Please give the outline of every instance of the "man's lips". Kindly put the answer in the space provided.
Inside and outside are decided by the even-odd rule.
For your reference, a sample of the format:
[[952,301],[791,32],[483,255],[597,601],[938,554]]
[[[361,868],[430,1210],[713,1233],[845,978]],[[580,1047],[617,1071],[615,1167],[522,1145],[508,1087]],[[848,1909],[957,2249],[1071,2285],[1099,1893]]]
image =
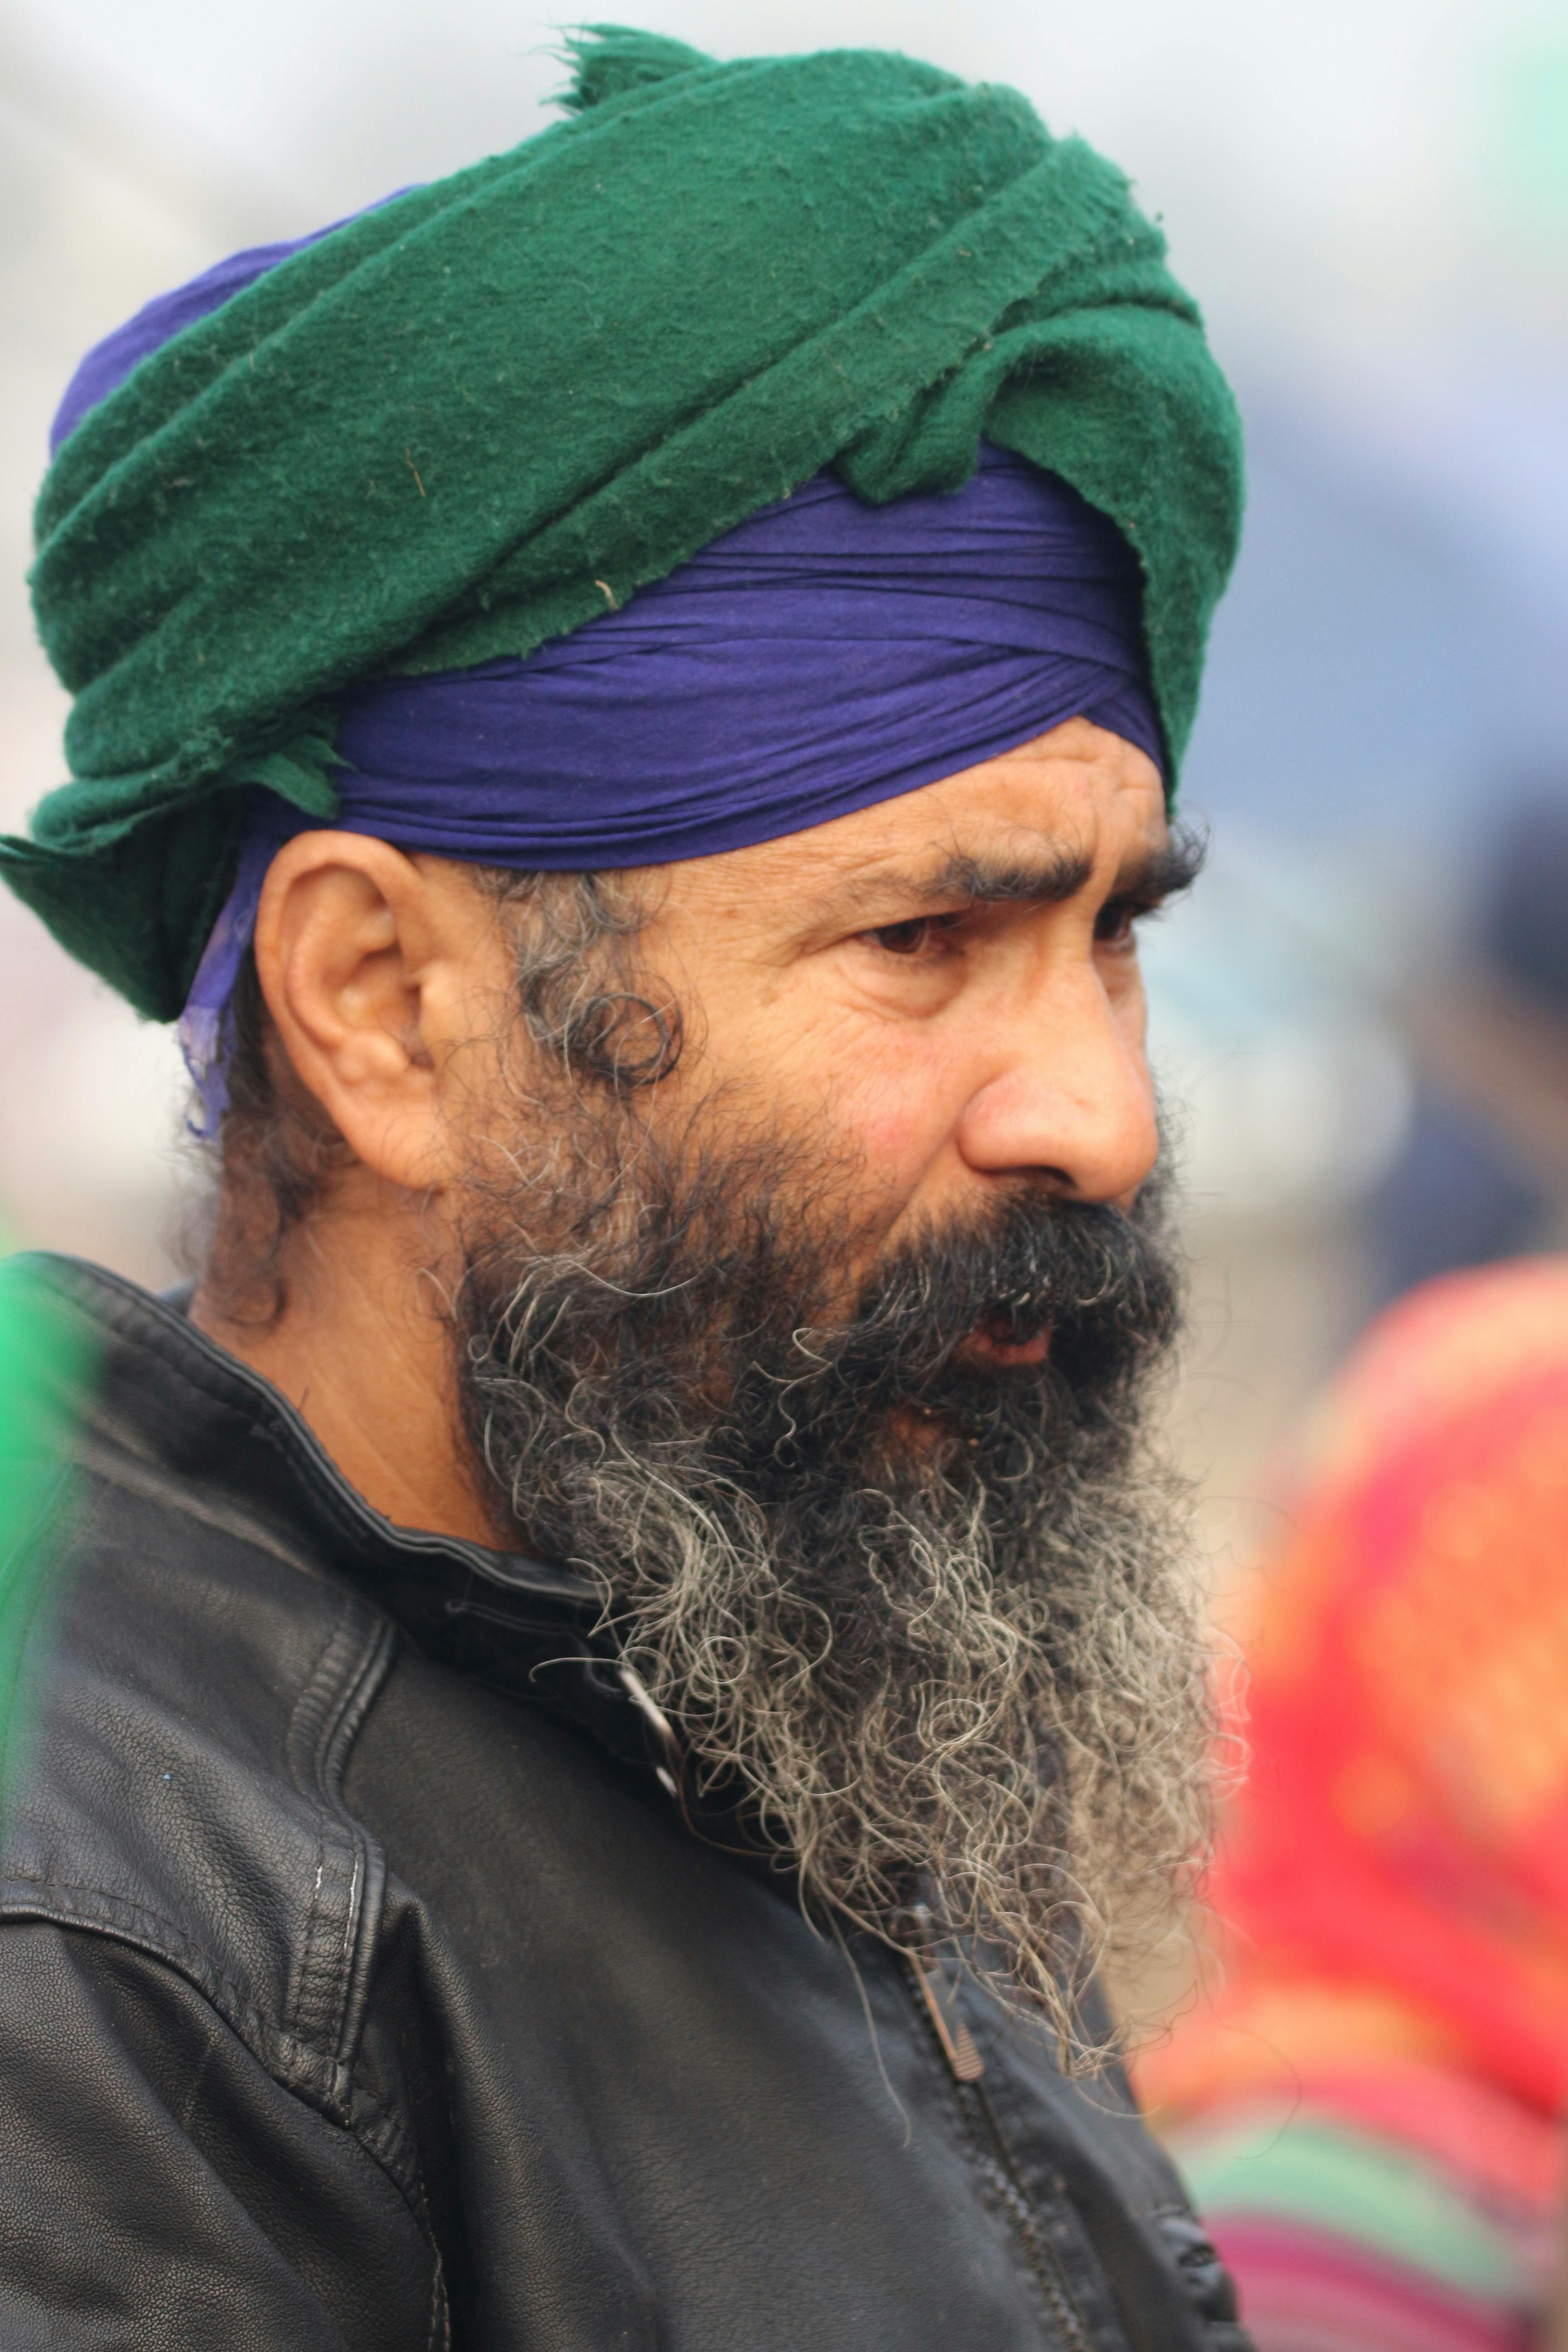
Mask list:
[[1052,1335],[1049,1326],[1024,1339],[1007,1337],[1008,1327],[1001,1323],[982,1324],[962,1342],[957,1351],[960,1359],[978,1366],[1003,1368],[1034,1366],[1044,1362],[1049,1355]]

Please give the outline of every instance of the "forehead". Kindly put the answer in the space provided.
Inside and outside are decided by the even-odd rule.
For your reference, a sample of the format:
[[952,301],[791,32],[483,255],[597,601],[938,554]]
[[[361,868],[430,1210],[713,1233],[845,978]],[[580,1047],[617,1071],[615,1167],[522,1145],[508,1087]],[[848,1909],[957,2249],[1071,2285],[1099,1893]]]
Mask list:
[[771,842],[671,868],[679,894],[716,903],[743,896],[758,907],[799,904],[886,874],[891,877],[934,874],[964,862],[1056,869],[1070,860],[1099,875],[1159,851],[1169,836],[1162,779],[1145,752],[1085,720],[1075,720],[1030,744],[911,793]]

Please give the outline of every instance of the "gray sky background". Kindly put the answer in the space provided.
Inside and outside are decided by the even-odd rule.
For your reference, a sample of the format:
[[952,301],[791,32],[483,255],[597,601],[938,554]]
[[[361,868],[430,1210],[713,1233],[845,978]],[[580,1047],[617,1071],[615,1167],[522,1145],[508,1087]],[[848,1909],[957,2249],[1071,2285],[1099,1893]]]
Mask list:
[[[1017,83],[1056,130],[1078,130],[1121,161],[1170,226],[1176,256],[1240,349],[1448,340],[1461,313],[1528,345],[1561,334],[1564,231],[1568,224],[1568,6],[1537,0],[994,0],[984,9],[944,0],[623,0],[618,20],[654,26],[721,55],[854,43],[903,47],[966,75]],[[261,16],[188,0],[51,0],[47,10],[11,12],[16,41],[146,100],[150,141],[186,130],[242,185],[248,177],[285,232],[526,135],[561,72],[550,51],[564,16],[508,0],[275,0]]]

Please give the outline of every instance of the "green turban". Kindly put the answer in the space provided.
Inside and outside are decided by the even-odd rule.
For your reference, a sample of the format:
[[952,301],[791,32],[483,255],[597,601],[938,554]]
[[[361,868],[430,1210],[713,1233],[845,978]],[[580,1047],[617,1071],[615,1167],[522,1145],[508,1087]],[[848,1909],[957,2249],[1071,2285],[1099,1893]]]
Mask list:
[[510,151],[355,218],[272,269],[144,360],[65,440],[38,499],[34,596],[43,644],[75,701],[66,737],[73,781],[43,800],[31,840],[0,843],[5,877],[69,949],[153,1017],[175,1017],[232,875],[245,788],[259,782],[331,823],[333,698],[378,676],[451,670],[530,651],[626,600],[827,465],[871,503],[964,483],[983,436],[1063,478],[1121,528],[1142,563],[1148,665],[1173,772],[1193,720],[1207,625],[1236,551],[1242,481],[1237,414],[1192,302],[1165,270],[1163,238],[1134,208],[1123,175],[1078,139],[1053,140],[1022,97],[891,54],[850,51],[721,64],[655,36],[604,30],[580,38],[567,119]]

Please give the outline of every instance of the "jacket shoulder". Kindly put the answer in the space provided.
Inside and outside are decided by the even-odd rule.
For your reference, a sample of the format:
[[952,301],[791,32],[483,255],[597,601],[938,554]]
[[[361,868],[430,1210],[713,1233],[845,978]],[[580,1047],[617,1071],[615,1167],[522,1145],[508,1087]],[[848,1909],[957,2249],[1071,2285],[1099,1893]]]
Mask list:
[[29,1620],[17,1637],[16,1696],[0,1774],[0,1916],[41,1919],[115,1937],[165,1960],[204,1994],[276,2079],[340,2121],[350,2116],[353,2065],[384,1887],[380,1851],[341,1798],[343,1760],[394,1654],[393,1625],[362,1593],[337,1584],[269,1530],[98,1425],[87,1426],[50,1517],[32,1538],[37,1559]]

